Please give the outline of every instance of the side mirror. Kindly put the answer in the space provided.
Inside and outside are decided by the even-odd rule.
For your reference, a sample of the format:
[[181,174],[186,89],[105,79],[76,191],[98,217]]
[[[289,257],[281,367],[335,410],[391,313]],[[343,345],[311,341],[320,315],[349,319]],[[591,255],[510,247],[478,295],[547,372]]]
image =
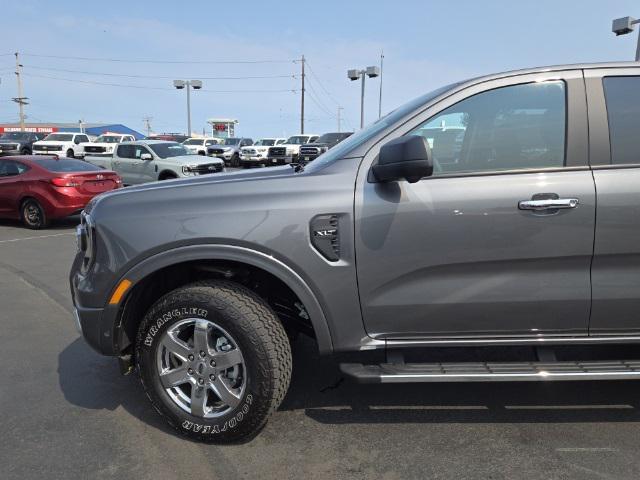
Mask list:
[[372,166],[372,172],[376,181],[381,182],[386,182],[397,181],[405,179],[410,183],[414,183],[418,181],[423,177],[432,175],[433,171],[433,165],[431,151],[426,140],[420,136],[410,135],[395,139],[382,146],[379,153],[378,162]]
[[153,158],[152,154],[148,153],[142,153],[140,157],[141,160],[153,160]]

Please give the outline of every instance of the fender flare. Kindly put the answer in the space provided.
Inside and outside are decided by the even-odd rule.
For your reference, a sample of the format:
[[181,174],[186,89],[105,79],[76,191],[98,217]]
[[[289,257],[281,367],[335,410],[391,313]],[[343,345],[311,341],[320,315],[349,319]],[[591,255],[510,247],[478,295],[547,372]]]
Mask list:
[[278,278],[294,292],[305,306],[315,333],[320,354],[330,354],[333,350],[332,340],[327,320],[319,301],[309,286],[298,273],[277,258],[259,251],[244,247],[218,244],[199,244],[173,248],[146,258],[131,268],[119,279],[118,284],[123,278],[131,281],[134,286],[151,274],[160,269],[181,263],[200,260],[225,260],[248,264],[266,271]]

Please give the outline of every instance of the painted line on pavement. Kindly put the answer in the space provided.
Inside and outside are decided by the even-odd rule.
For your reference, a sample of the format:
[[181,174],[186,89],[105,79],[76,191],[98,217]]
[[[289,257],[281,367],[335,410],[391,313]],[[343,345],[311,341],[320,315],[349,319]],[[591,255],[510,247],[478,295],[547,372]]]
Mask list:
[[23,240],[27,240],[43,238],[59,237],[60,236],[75,235],[75,232],[66,232],[64,233],[53,234],[47,235],[35,236],[18,238],[5,240],[0,240],[0,243],[6,243],[17,242]]

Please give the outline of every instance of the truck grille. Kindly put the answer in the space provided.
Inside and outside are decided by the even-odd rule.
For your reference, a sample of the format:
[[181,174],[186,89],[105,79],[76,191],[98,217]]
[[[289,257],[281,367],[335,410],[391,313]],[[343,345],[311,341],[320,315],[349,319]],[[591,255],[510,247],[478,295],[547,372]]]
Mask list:
[[85,152],[90,153],[104,153],[106,150],[106,148],[102,146],[85,146],[84,149]]
[[219,163],[214,163],[208,164],[199,165],[191,169],[200,175],[209,174],[220,172],[223,170],[223,164]]
[[302,156],[306,155],[315,156],[319,155],[320,151],[321,150],[317,147],[313,147],[303,146],[300,149],[300,155]]
[[63,146],[61,145],[33,145],[33,150],[36,151],[58,151],[62,150]]
[[0,143],[0,150],[15,150],[19,147],[18,146],[17,144],[4,143]]
[[209,148],[208,151],[209,154],[218,155],[220,155],[224,153],[224,150],[220,148]]
[[271,147],[269,150],[269,156],[286,156],[286,148],[284,147]]

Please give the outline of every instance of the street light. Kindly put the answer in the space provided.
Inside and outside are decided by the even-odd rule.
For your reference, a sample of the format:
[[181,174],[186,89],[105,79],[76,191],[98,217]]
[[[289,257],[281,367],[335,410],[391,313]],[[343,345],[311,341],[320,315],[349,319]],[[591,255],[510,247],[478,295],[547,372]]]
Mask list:
[[380,68],[376,66],[369,66],[362,70],[354,69],[348,70],[347,75],[352,82],[361,78],[361,115],[360,128],[362,129],[364,126],[364,105],[365,83],[365,79],[368,75],[371,79],[380,75]]
[[[636,24],[640,23],[640,21],[632,17],[624,17],[613,20],[612,25],[612,31],[618,36],[627,34],[633,32]],[[636,50],[635,61],[640,61],[640,36],[639,34]]]
[[191,122],[190,99],[190,92],[191,88],[198,90],[202,88],[202,81],[198,80],[174,80],[173,84],[176,89],[182,89],[186,88],[187,98],[187,120],[188,124],[187,135],[191,137]]

